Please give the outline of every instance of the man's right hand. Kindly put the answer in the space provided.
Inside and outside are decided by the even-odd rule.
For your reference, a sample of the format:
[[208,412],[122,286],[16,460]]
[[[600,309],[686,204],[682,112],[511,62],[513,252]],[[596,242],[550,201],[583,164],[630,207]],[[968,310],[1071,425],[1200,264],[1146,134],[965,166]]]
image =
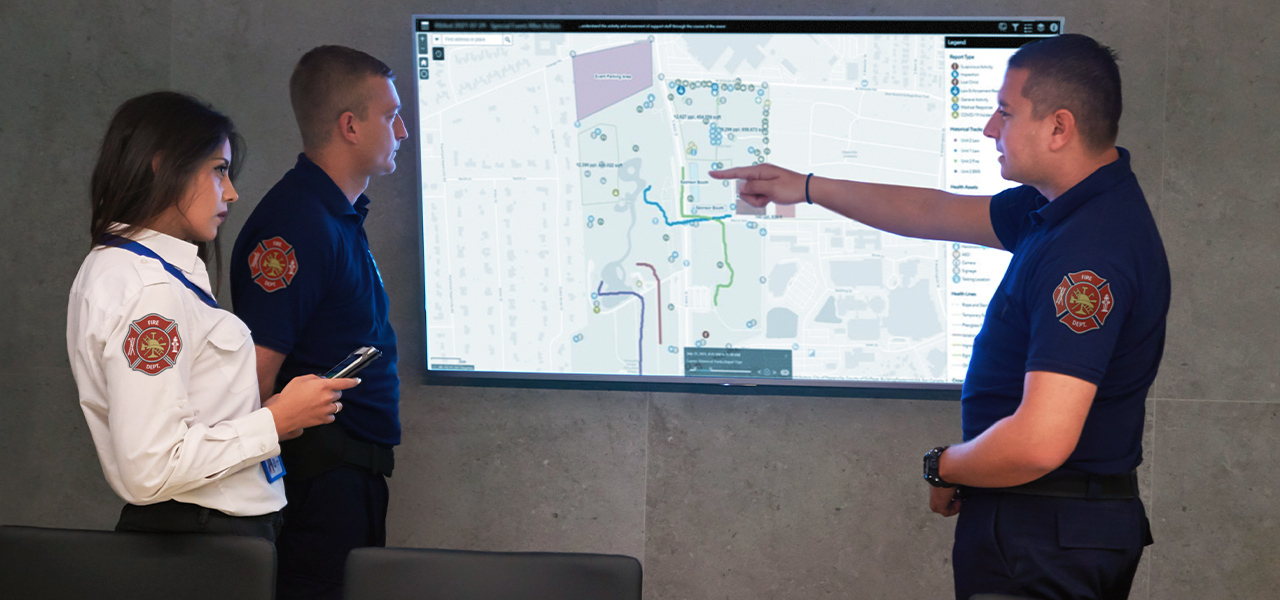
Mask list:
[[764,164],[709,171],[708,175],[715,179],[737,179],[737,190],[740,199],[755,207],[761,207],[771,202],[782,205],[797,204],[806,200],[804,187],[806,176],[771,164]]
[[958,494],[959,487],[930,487],[930,510],[945,517],[950,517],[959,513],[961,508],[961,500]]
[[292,379],[281,392],[264,402],[263,406],[272,411],[279,439],[283,440],[297,437],[304,428],[334,422],[336,413],[342,409],[341,397],[343,390],[354,387],[360,383],[358,378],[327,379],[314,375],[305,375]]

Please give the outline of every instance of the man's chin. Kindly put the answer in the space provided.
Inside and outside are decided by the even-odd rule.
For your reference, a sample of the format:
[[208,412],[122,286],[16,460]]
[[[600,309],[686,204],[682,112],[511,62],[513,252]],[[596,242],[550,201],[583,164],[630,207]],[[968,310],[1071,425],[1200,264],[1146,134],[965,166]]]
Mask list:
[[1000,172],[1001,177],[1007,181],[1018,182],[1015,178],[1011,173],[1006,163],[1002,162]]

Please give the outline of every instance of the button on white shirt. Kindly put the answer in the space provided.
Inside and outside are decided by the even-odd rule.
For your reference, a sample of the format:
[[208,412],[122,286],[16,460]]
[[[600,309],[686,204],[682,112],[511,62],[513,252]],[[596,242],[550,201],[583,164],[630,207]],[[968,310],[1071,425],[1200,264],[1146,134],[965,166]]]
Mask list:
[[[94,247],[83,263],[70,292],[67,328],[68,352],[82,407],[108,484],[128,503],[144,505],[173,500],[200,505],[238,516],[262,515],[279,509],[286,504],[282,482],[268,483],[259,462],[280,453],[272,414],[259,403],[254,345],[247,327],[230,312],[210,307],[164,269],[161,263],[120,248]],[[210,290],[208,274],[193,244],[153,231],[143,230],[132,237],[179,270],[198,287]]]

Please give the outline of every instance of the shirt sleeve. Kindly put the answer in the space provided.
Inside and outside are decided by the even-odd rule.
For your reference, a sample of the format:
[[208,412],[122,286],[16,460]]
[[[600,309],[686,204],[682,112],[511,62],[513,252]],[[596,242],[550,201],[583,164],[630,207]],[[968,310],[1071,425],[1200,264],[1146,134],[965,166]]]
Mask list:
[[1135,297],[1131,271],[1113,254],[1097,250],[1102,244],[1094,244],[1094,250],[1082,252],[1057,251],[1051,247],[1045,250],[1045,258],[1031,275],[1024,300],[1030,325],[1026,371],[1047,371],[1073,376],[1098,385],[1103,379]]
[[165,500],[251,466],[280,452],[271,411],[263,409],[212,425],[197,424],[188,394],[194,360],[201,347],[186,347],[193,333],[192,317],[177,294],[190,292],[168,282],[151,282],[114,311],[96,311],[103,319],[118,319],[117,323],[102,323],[103,329],[109,331],[101,350],[100,362],[104,372],[110,439],[110,451],[119,471],[126,501],[143,504]]
[[231,272],[233,306],[236,314],[251,330],[255,343],[284,354],[291,352],[330,285],[336,240],[322,223],[313,223],[313,216],[304,214],[295,219],[245,230],[237,241]]
[[1035,189],[1029,186],[1021,186],[1002,191],[992,197],[990,205],[990,216],[993,229],[1003,248],[1011,252],[1015,251],[1023,235],[1023,227],[1027,220],[1028,213],[1034,209],[1035,199],[1038,193]]

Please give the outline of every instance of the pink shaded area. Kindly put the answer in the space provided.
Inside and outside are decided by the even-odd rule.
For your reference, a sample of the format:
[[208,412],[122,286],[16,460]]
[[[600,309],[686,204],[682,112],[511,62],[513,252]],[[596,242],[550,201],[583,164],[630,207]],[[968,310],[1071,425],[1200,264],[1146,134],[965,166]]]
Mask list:
[[777,216],[781,218],[795,218],[796,207],[793,203],[792,205],[775,205],[775,211]]
[[579,121],[651,86],[653,81],[652,66],[652,44],[646,40],[631,44],[574,56],[573,61],[577,117]]

